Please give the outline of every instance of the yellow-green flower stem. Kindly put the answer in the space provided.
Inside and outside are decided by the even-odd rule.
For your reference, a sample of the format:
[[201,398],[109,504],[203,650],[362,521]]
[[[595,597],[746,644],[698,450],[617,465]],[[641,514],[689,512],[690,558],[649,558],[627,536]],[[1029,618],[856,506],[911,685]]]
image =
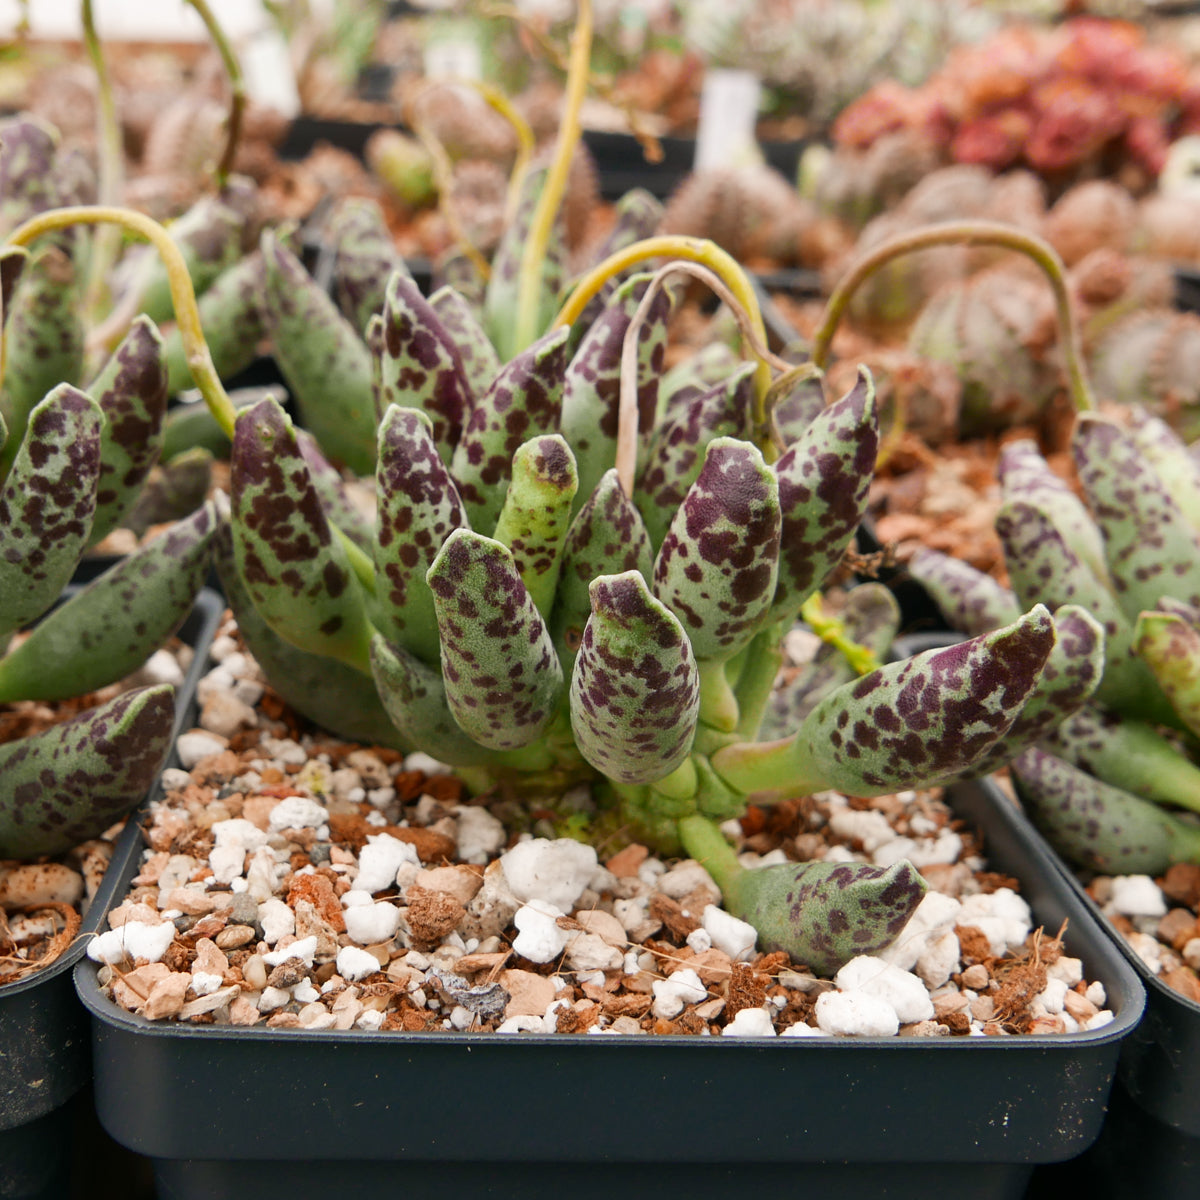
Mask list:
[[1043,239],[1013,226],[984,221],[956,221],[923,228],[887,239],[853,263],[834,289],[826,304],[823,320],[813,336],[811,359],[818,367],[826,367],[833,335],[855,290],[880,267],[901,255],[944,244],[995,245],[1025,254],[1044,272],[1053,291],[1070,394],[1077,412],[1096,408],[1084,365],[1078,330],[1065,277],[1065,266],[1056,251]]
[[571,41],[571,49],[564,101],[555,152],[533,215],[529,236],[524,247],[519,271],[515,336],[515,346],[521,351],[534,342],[541,331],[537,327],[542,270],[553,225],[565,193],[571,161],[582,132],[580,113],[589,78],[592,31],[591,0],[579,0],[575,29]]
[[857,674],[861,676],[879,668],[882,664],[868,649],[846,637],[844,625],[839,619],[826,615],[820,593],[814,593],[801,605],[800,617],[820,639],[838,650]]
[[[8,236],[4,245],[25,247],[44,234],[75,224],[98,225],[117,225],[150,241],[159,253],[166,267],[171,296],[189,370],[207,405],[224,433],[231,439],[234,431],[235,410],[217,374],[202,329],[193,285],[181,252],[161,225],[146,215],[124,208],[104,206],[74,206],[49,211],[29,219]],[[4,340],[0,336],[0,383],[4,373]]]
[[240,64],[222,28],[209,7],[207,0],[187,0],[203,21],[224,65],[231,91],[230,110],[227,121],[226,142],[222,156],[215,169],[217,185],[219,189],[224,187],[232,169],[240,135],[243,115],[247,100]]
[[[588,303],[610,278],[642,262],[657,258],[677,258],[705,265],[724,282],[750,320],[750,326],[760,344],[765,347],[767,336],[757,296],[746,274],[734,258],[710,240],[674,235],[664,235],[644,239],[609,256],[581,278],[553,321],[553,327],[574,324]],[[755,422],[763,422],[766,412],[766,399],[772,382],[769,362],[760,356],[754,377],[756,397]]]
[[505,94],[494,86],[484,81],[471,79],[466,82],[480,94],[489,105],[509,122],[517,136],[517,149],[510,177],[506,206],[506,222],[511,221],[515,213],[523,182],[536,146],[536,140],[530,125]]

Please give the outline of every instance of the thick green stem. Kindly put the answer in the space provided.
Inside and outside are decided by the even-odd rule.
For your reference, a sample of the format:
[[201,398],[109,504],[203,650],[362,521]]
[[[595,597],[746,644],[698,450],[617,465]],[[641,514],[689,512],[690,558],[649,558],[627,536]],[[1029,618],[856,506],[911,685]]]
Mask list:
[[724,662],[705,661],[698,664],[700,687],[700,720],[703,724],[724,732],[731,732],[736,728],[738,721],[738,703],[727,677]]
[[734,731],[744,740],[751,741],[756,737],[772,693],[783,658],[780,646],[780,629],[773,626],[758,632],[745,652],[735,690],[738,707],[738,721]]
[[739,862],[736,854],[716,824],[708,818],[697,814],[679,819],[678,826],[680,839],[688,855],[705,867],[725,896],[729,895],[737,879],[746,869]]
[[1027,255],[1044,272],[1053,290],[1070,395],[1077,411],[1088,411],[1096,408],[1086,373],[1077,326],[1066,281],[1064,264],[1055,250],[1043,239],[1013,226],[984,221],[956,221],[926,227],[887,239],[855,262],[834,289],[826,304],[823,320],[813,336],[811,361],[823,369],[827,364],[832,338],[855,290],[880,267],[895,258],[908,253],[947,244],[996,245]]
[[565,193],[570,165],[581,134],[580,110],[588,83],[592,33],[591,0],[579,0],[575,30],[572,37],[570,63],[555,153],[534,213],[529,236],[523,251],[519,275],[515,339],[518,350],[528,347],[538,336],[537,320],[542,272],[553,224]]
[[246,101],[246,94],[240,64],[222,28],[211,11],[206,0],[187,0],[203,21],[210,36],[219,53],[226,71],[231,91],[230,111],[227,123],[226,142],[222,156],[215,170],[218,188],[223,189],[232,170],[238,144]]
[[799,796],[811,794],[827,786],[796,734],[776,741],[757,743],[740,742],[717,751],[709,760],[718,777],[736,791],[746,794],[765,792]]

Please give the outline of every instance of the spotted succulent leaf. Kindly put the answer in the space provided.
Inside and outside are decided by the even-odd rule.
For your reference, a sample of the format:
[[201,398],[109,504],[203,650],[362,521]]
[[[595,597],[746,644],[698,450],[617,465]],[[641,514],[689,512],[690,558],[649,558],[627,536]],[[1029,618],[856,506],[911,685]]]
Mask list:
[[774,473],[751,443],[720,437],[709,444],[702,470],[673,518],[654,565],[653,592],[680,618],[699,660],[724,662],[748,644],[772,603],[778,576],[781,522],[778,484]]
[[488,338],[476,315],[476,310],[462,294],[450,286],[442,286],[429,297],[429,303],[458,349],[470,393],[474,397],[485,397],[503,365],[497,352]]
[[545,623],[527,592],[509,550],[499,542],[462,528],[449,535],[426,576],[433,593],[440,635],[442,668],[449,707],[461,729],[481,745],[496,750],[518,749],[536,740],[547,727],[562,698],[564,678]]
[[0,248],[0,328],[4,324],[9,312],[13,296],[30,257],[28,250],[24,247],[8,246]]
[[1148,665],[1159,685],[1188,729],[1194,733],[1200,732],[1200,631],[1185,618],[1175,613],[1160,611],[1147,611],[1139,614],[1134,633],[1134,647],[1140,659]]
[[122,520],[122,525],[141,539],[152,526],[178,520],[195,511],[203,503],[213,486],[213,456],[206,448],[197,446],[183,452],[151,469],[133,505]]
[[674,420],[678,408],[690,404],[694,396],[722,384],[743,364],[731,347],[723,341],[712,341],[665,373],[660,383],[658,402],[658,424]]
[[0,746],[0,858],[30,858],[61,853],[87,839],[95,837],[134,807],[143,797],[162,768],[170,748],[175,714],[172,688],[166,684],[127,691],[104,704],[45,731]]
[[929,548],[922,548],[908,562],[908,572],[931,596],[950,627],[973,637],[1017,620],[1022,610],[1014,592],[996,581],[994,577],[957,558]]
[[[599,263],[621,250],[656,233],[663,214],[663,205],[652,193],[640,188],[634,188],[624,193],[614,204],[613,222],[608,233],[591,255],[594,262]],[[618,274],[608,279],[580,314],[578,325],[583,329],[588,328],[599,315],[627,274]]]
[[28,218],[59,204],[53,169],[59,141],[57,133],[50,125],[28,113],[0,120],[0,237],[5,236]]
[[1200,529],[1200,466],[1178,434],[1163,420],[1138,406],[1131,406],[1128,412],[1129,434],[1142,454],[1150,464],[1194,529]]
[[398,271],[407,276],[411,274],[388,229],[379,205],[373,200],[362,197],[343,197],[333,209],[325,229],[325,237],[333,251],[331,289],[338,308],[356,331],[363,332],[372,315],[383,312],[387,284],[393,272]]
[[690,752],[698,720],[700,695],[699,673],[688,638],[674,613],[652,596],[643,576],[637,570],[596,579],[591,586],[592,614],[585,627],[571,677],[570,694],[571,723],[577,746],[586,760],[601,773],[621,784],[642,784],[663,778],[680,765]]
[[307,430],[297,429],[295,433],[298,447],[309,472],[309,476],[329,520],[335,526],[355,544],[369,554],[373,552],[375,542],[374,531],[370,517],[351,497],[341,473],[324,456],[315,438]]

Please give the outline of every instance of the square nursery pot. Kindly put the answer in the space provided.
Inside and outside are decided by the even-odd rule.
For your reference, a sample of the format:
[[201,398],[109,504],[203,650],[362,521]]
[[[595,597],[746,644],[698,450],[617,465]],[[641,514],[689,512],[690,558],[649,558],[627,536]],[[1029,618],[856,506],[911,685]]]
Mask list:
[[[361,1191],[525,1197],[555,1191],[604,1200],[624,1188],[663,1188],[696,1200],[763,1188],[782,1194],[798,1182],[826,1197],[929,1197],[949,1189],[1011,1200],[1022,1196],[1036,1163],[1070,1159],[1090,1145],[1099,1132],[1120,1049],[1141,1017],[1145,997],[1135,975],[1008,802],[989,785],[966,785],[952,792],[956,812],[983,834],[992,869],[1017,876],[1037,921],[1054,931],[1067,919],[1066,947],[1105,988],[1114,1021],[1088,1034],[1025,1037],[764,1039],[297,1031],[250,1027],[156,1023],[118,1008],[101,994],[96,964],[84,959],[76,969],[76,988],[92,1016],[96,1106],[102,1124],[116,1141],[153,1160],[159,1200],[337,1188],[351,1181]],[[138,868],[132,860],[126,863],[123,888]]]
[[[98,931],[119,889],[124,890],[130,866],[139,860],[142,842],[136,819],[130,819],[119,839],[103,881],[83,915],[79,936],[72,947],[50,966],[21,981],[0,987],[0,1198],[31,1197],[59,1198],[65,1195],[74,1112],[67,1102],[91,1080],[91,1059],[87,1013],[78,1002],[70,972],[84,953],[88,937]],[[195,649],[195,659],[177,695],[176,731],[182,728],[189,701],[193,697],[225,606],[218,596],[203,589],[178,635]]]

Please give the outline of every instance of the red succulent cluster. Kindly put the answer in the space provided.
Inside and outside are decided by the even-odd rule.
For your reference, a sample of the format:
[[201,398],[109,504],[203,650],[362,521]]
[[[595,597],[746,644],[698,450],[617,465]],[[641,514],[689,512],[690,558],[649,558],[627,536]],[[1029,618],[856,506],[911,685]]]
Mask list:
[[863,149],[885,133],[905,128],[922,132],[945,149],[953,161],[980,164],[999,170],[1023,164],[1050,175],[1063,175],[1105,158],[1129,159],[1154,178],[1162,168],[1170,141],[1200,129],[1200,79],[1173,50],[1147,43],[1143,29],[1128,23],[1082,16],[1049,29],[1015,25],[978,44],[954,50],[943,69],[917,89],[889,81],[876,86],[841,113],[832,133],[838,145]]

